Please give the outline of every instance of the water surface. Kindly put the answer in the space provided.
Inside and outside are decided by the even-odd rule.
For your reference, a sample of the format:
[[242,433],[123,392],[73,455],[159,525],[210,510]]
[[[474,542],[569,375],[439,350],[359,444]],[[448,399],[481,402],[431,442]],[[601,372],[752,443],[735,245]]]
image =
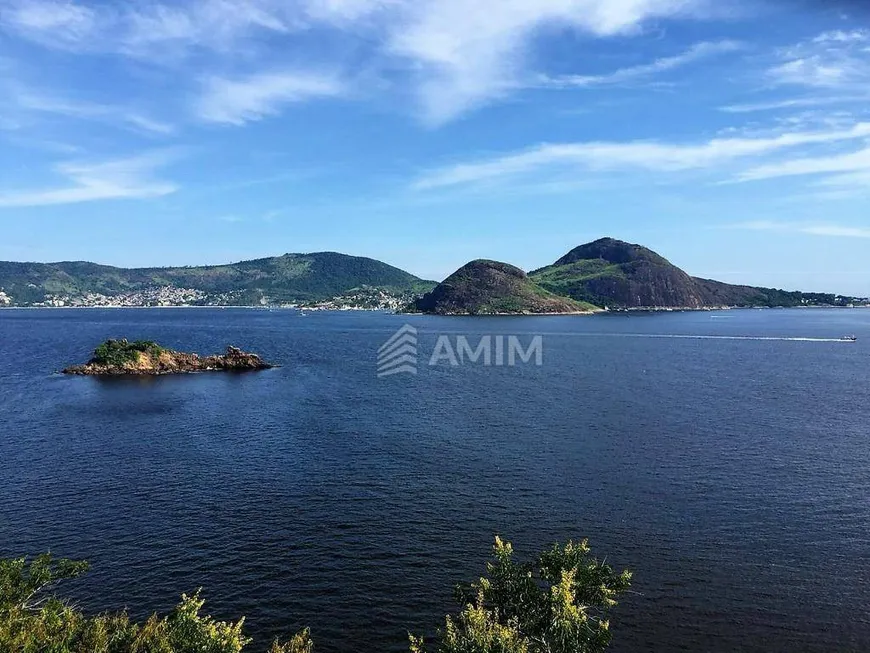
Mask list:
[[[566,538],[589,537],[596,553],[635,572],[634,591],[613,614],[614,651],[856,651],[870,649],[870,310],[786,310],[511,318],[444,318],[374,314],[212,309],[0,310],[0,556],[41,552],[90,559],[94,570],[74,588],[82,603],[95,610],[127,606],[136,617],[170,608],[181,593],[203,586],[210,613],[228,618],[244,614],[258,643],[309,624],[322,651],[404,651],[407,631],[430,634],[452,607],[452,585],[480,574],[495,532],[526,553]],[[86,359],[95,345],[109,337],[151,338],[174,348],[210,353],[234,343],[283,366],[263,373],[108,380],[60,377],[55,370]],[[467,335],[472,344],[482,335],[544,336],[542,367],[425,366],[440,334]],[[376,348],[407,320],[420,330],[420,374],[376,378]],[[854,332],[857,343],[829,341]]]

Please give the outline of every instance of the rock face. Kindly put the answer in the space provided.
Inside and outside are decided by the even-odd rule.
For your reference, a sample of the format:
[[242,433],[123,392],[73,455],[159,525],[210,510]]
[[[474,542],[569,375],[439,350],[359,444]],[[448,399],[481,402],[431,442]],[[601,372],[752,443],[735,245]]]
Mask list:
[[608,238],[604,238],[571,250],[552,265],[533,272],[531,278],[550,291],[600,306],[632,308],[641,307],[668,307],[701,308],[707,304],[703,291],[690,276],[656,253],[644,247]]
[[482,259],[470,262],[452,274],[433,290],[414,302],[408,309],[415,312],[445,315],[526,314],[571,313],[589,312],[593,307],[565,297],[559,297],[535,284],[520,268],[504,263]]
[[194,353],[185,353],[164,348],[150,341],[109,340],[98,347],[90,361],[83,365],[73,366],[62,370],[63,374],[99,376],[142,375],[155,375],[176,374],[211,371],[245,371],[269,369],[274,366],[262,360],[258,355],[245,352],[235,347],[229,346],[223,355],[200,356]]
[[774,289],[729,284],[690,276],[650,249],[611,238],[603,238],[575,248],[551,265],[532,272],[529,277],[539,285],[554,293],[603,307],[623,309],[642,308],[676,308],[691,309],[725,307],[782,307],[812,305],[822,306],[845,305],[850,299],[828,294],[792,292]]

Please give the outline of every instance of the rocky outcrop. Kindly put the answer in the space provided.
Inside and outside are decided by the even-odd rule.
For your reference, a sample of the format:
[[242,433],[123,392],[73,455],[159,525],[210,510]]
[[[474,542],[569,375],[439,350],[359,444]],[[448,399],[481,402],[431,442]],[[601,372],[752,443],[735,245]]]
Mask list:
[[262,360],[258,355],[245,352],[233,346],[228,346],[225,354],[205,356],[166,349],[154,343],[141,341],[130,343],[125,340],[111,340],[98,347],[90,361],[86,364],[69,367],[61,371],[65,374],[95,376],[148,375],[159,375],[217,371],[248,371],[269,369],[275,366]]

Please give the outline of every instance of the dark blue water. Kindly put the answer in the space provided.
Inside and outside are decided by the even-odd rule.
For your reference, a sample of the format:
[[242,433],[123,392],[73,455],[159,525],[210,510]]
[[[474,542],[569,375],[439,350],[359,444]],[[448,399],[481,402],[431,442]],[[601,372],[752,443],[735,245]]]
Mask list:
[[[612,617],[616,651],[859,651],[870,647],[870,310],[757,311],[584,317],[432,318],[349,313],[300,316],[290,310],[0,310],[0,556],[42,552],[90,559],[94,570],[73,589],[83,605],[95,610],[127,606],[136,617],[174,606],[180,593],[203,586],[209,612],[226,619],[244,614],[257,642],[310,625],[320,652],[404,650],[407,631],[431,634],[451,608],[453,584],[479,576],[495,532],[512,540],[520,552],[533,552],[556,540],[588,536],[596,553],[635,572],[634,590]],[[86,359],[95,345],[106,337],[149,338],[178,349],[215,352],[233,343],[284,365],[263,373],[111,381],[57,376],[54,370]],[[467,334],[472,344],[482,334],[544,335],[542,367],[425,366],[415,376],[376,378],[375,351],[406,320],[419,328],[424,360],[439,334]],[[835,338],[857,334],[858,342],[650,337],[679,335]]]

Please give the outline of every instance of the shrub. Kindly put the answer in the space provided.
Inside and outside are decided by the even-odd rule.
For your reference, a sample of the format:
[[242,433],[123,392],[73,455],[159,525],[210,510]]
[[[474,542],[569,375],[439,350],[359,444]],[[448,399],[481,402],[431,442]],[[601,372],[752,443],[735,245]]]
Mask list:
[[[608,565],[592,558],[587,541],[557,545],[541,554],[534,563],[515,563],[511,544],[496,537],[493,560],[487,564],[487,575],[476,582],[457,589],[457,598],[464,607],[457,616],[448,616],[435,650],[439,653],[599,653],[608,647],[611,637],[607,612],[616,605],[616,597],[629,588],[631,575],[628,571],[617,573]],[[426,649],[422,639],[411,636],[411,653],[425,653]]]
[[91,363],[112,366],[122,366],[126,363],[136,361],[140,352],[153,356],[159,356],[165,349],[153,341],[140,340],[129,343],[126,339],[117,340],[109,339],[97,347],[94,352]]
[[[606,614],[616,603],[616,597],[629,587],[630,572],[617,573],[609,566],[591,558],[586,541],[558,545],[540,555],[534,563],[515,563],[512,546],[496,537],[493,560],[487,565],[487,575],[474,583],[457,589],[457,597],[464,606],[458,615],[446,617],[446,623],[435,644],[437,653],[600,653],[610,644],[610,633]],[[228,623],[200,614],[204,601],[198,592],[182,596],[179,604],[166,616],[153,615],[140,625],[131,621],[125,611],[88,616],[50,591],[61,581],[77,577],[89,569],[85,562],[53,558],[49,553],[32,558],[0,559],[0,651],[23,653],[239,653],[251,640],[243,634],[244,618]],[[313,653],[314,645],[307,628],[283,643],[275,641],[268,653]],[[411,636],[410,653],[425,653],[427,649],[423,639]]]

